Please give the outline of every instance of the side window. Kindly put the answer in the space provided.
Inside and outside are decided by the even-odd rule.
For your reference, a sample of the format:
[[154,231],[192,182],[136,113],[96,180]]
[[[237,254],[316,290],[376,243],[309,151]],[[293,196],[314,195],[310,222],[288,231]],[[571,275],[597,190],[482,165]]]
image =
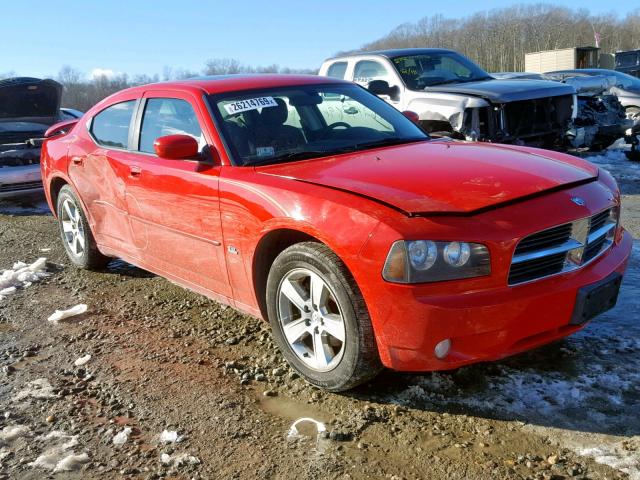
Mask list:
[[335,62],[329,66],[326,76],[329,77],[341,79],[344,79],[347,68],[347,62]]
[[132,100],[113,105],[98,113],[93,119],[91,125],[91,133],[98,144],[108,147],[123,148],[128,148],[128,143],[129,129],[136,101]]
[[367,86],[372,80],[382,80],[386,81],[391,85],[396,83],[385,67],[380,62],[368,60],[362,60],[355,65],[354,74],[354,82]]
[[149,98],[146,103],[141,127],[140,136],[139,150],[148,153],[154,153],[153,145],[156,139],[163,136],[177,134],[182,134],[191,136],[197,140],[199,145],[199,151],[201,151],[205,144],[204,137],[195,113],[191,104],[185,100],[170,98]]
[[354,99],[346,95],[341,95],[340,102],[325,101],[318,105],[318,109],[324,119],[326,124],[330,125],[336,122],[345,123],[351,127],[361,127],[374,130],[380,132],[393,134],[395,131],[393,125],[365,105]]

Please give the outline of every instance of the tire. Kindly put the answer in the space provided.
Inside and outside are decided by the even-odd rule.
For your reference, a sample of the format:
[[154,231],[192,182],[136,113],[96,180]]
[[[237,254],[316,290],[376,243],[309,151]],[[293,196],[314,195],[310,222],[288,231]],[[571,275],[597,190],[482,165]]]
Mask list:
[[104,268],[110,259],[100,253],[81,205],[71,187],[64,185],[58,195],[56,209],[61,239],[68,257],[75,266],[85,269],[94,270]]
[[340,259],[325,245],[313,242],[306,242],[293,245],[281,252],[272,264],[267,280],[266,299],[269,319],[275,340],[290,365],[310,383],[329,391],[345,391],[365,382],[376,376],[382,368],[369,315],[363,298],[352,276]]

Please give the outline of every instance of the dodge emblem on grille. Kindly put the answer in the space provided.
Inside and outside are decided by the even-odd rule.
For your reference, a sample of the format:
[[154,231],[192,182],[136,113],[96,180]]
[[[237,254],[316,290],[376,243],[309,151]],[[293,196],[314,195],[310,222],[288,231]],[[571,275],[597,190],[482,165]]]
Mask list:
[[582,198],[578,197],[572,197],[571,200],[574,203],[579,206],[583,206],[585,205],[585,201]]

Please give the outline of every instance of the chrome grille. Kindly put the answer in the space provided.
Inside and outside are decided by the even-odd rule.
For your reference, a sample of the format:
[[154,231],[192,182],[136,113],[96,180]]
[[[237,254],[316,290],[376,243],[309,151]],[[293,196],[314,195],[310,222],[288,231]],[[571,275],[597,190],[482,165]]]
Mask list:
[[590,217],[580,219],[544,230],[523,238],[518,244],[514,253],[508,279],[509,286],[527,282],[577,269],[594,259],[612,244],[616,228],[618,208],[605,210]]

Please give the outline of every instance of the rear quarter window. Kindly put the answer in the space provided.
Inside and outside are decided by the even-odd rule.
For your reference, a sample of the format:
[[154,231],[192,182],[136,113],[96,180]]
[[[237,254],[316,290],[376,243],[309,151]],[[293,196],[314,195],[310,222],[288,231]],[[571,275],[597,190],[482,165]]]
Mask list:
[[121,148],[126,149],[128,145],[129,130],[136,101],[132,100],[115,104],[103,110],[93,118],[90,131],[93,137],[98,144],[106,147]]

